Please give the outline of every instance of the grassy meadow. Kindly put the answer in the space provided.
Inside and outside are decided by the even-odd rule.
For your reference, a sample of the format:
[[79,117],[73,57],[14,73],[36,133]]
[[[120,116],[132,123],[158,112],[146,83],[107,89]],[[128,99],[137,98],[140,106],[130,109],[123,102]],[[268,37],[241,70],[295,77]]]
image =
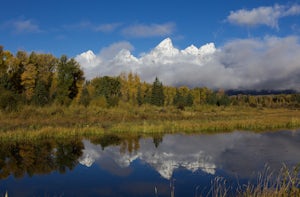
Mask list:
[[145,105],[138,107],[134,107],[125,103],[116,108],[103,108],[91,106],[86,108],[82,106],[72,106],[68,107],[58,106],[45,107],[25,106],[20,110],[8,113],[0,112],[0,139],[34,139],[51,137],[62,138],[76,135],[80,136],[99,135],[106,133],[133,133],[137,134],[172,133],[201,133],[228,132],[236,130],[267,131],[265,130],[293,129],[300,128],[300,110],[284,108],[256,108],[236,106],[223,106],[219,107],[206,105],[202,106],[186,108],[185,110],[180,110],[175,107],[160,107]]

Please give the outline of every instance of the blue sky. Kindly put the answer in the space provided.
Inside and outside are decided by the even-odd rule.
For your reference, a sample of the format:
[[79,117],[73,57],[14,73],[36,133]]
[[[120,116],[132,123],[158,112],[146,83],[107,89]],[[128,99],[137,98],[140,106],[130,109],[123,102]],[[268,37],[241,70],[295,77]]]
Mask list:
[[[1,0],[0,31],[0,45],[14,53],[20,50],[51,53],[58,57],[64,54],[70,57],[74,57],[81,65],[88,80],[97,76],[110,75],[115,76],[123,72],[133,72],[139,74],[144,81],[151,82],[157,77],[166,85],[206,86],[210,88],[241,89],[293,89],[300,90],[300,0],[281,0],[277,1],[269,0],[155,0],[148,1],[144,0],[50,0],[46,1],[36,0],[13,0],[7,1]],[[163,46],[155,47],[165,39]],[[186,48],[193,45],[197,47]]]
[[209,42],[214,42],[217,47],[233,39],[241,38],[273,36],[283,37],[291,35],[300,35],[300,14],[291,14],[287,16],[275,16],[276,25],[262,24],[243,24],[228,20],[230,14],[239,10],[244,9],[249,11],[264,6],[273,8],[278,5],[289,7],[300,4],[300,0],[290,1],[253,0],[249,1],[233,0],[228,1],[216,0],[197,1],[189,0],[153,0],[149,1],[133,0],[109,0],[105,1],[91,0],[51,0],[46,1],[34,0],[15,0],[5,1],[1,0],[0,31],[0,44],[14,53],[18,50],[35,51],[49,53],[59,56],[63,54],[73,57],[87,50],[92,50],[97,53],[104,47],[116,42],[127,41],[134,46],[133,54],[137,55],[150,50],[162,40],[167,37],[172,38],[174,45],[179,48],[184,48],[191,44],[199,46]]

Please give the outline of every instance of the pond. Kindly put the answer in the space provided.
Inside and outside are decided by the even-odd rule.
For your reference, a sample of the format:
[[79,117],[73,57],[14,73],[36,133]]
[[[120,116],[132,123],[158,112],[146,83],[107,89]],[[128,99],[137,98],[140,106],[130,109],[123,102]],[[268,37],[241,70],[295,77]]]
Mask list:
[[9,196],[129,196],[204,196],[209,195],[215,179],[226,180],[226,186],[232,194],[240,186],[256,180],[258,174],[267,168],[276,173],[282,168],[283,164],[289,167],[295,166],[300,163],[300,131],[285,131],[258,133],[237,131],[232,133],[212,134],[178,134],[156,135],[147,137],[119,135],[107,135],[88,139],[50,140],[45,140],[33,143],[28,142],[12,143],[0,142],[0,197],[7,192]]

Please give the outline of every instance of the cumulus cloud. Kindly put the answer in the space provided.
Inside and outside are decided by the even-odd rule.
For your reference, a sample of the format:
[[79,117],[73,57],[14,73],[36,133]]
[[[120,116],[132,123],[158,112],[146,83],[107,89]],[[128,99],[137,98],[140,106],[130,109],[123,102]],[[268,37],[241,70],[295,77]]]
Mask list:
[[300,49],[299,38],[294,36],[284,37],[266,37],[262,39],[240,39],[232,40],[217,48],[212,42],[198,48],[193,45],[181,50],[174,47],[172,43],[171,39],[167,38],[149,52],[137,57],[130,54],[133,47],[130,43],[117,43],[105,48],[96,56],[93,52],[94,57],[88,62],[85,53],[80,54],[75,58],[83,67],[87,78],[90,79],[96,76],[101,76],[105,75],[116,76],[123,72],[133,72],[139,74],[144,81],[153,82],[156,76],[166,85],[176,85],[174,86],[186,85],[191,87],[200,86],[205,86],[210,88],[239,89],[291,89],[300,90]]
[[295,15],[299,15],[300,13],[300,6],[298,5],[287,6],[283,5],[277,5],[277,4],[273,6],[255,8],[251,10],[242,9],[235,11],[231,11],[227,19],[229,22],[234,24],[241,25],[252,26],[265,25],[274,28],[279,28],[278,23],[279,18]]
[[29,19],[14,19],[12,20],[5,22],[7,23],[2,24],[2,28],[6,28],[11,29],[13,33],[19,34],[24,33],[38,33],[42,31],[39,26],[33,20]]
[[122,32],[124,35],[132,37],[147,37],[166,36],[171,35],[175,30],[176,24],[175,26],[175,23],[168,22],[170,23],[158,24],[148,24],[150,25],[142,24],[138,24],[132,25],[123,29]]
[[134,48],[129,42],[125,41],[121,41],[121,42],[114,43],[107,47],[105,47],[100,51],[99,56],[104,59],[107,60],[113,59],[120,51],[125,49],[130,51],[134,50]]

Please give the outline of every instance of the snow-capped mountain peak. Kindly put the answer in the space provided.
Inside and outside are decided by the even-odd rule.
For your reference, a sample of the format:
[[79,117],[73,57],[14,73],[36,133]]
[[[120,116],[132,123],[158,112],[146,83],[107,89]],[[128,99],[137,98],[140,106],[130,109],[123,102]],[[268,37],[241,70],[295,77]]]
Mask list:
[[123,63],[138,62],[138,60],[135,56],[134,57],[128,49],[123,49],[115,56],[114,61],[115,61],[119,63]]
[[183,50],[181,52],[185,55],[189,54],[190,55],[198,55],[199,53],[199,51],[197,47],[193,45],[190,45],[190,46]]
[[173,45],[172,41],[169,37],[165,39],[158,44],[156,48],[159,49],[165,49],[166,50],[174,48]]
[[92,52],[94,51],[89,50],[85,52],[80,54],[80,56],[81,56],[89,63],[91,63],[96,57],[96,55]]
[[178,49],[173,46],[172,41],[170,38],[166,38],[155,47],[152,51],[141,58],[142,61],[150,62],[154,62],[164,64],[172,63],[173,61],[173,57],[177,56],[180,53]]
[[200,47],[199,49],[199,53],[203,55],[207,55],[212,54],[216,52],[216,49],[214,43],[209,43],[207,44],[206,44]]

